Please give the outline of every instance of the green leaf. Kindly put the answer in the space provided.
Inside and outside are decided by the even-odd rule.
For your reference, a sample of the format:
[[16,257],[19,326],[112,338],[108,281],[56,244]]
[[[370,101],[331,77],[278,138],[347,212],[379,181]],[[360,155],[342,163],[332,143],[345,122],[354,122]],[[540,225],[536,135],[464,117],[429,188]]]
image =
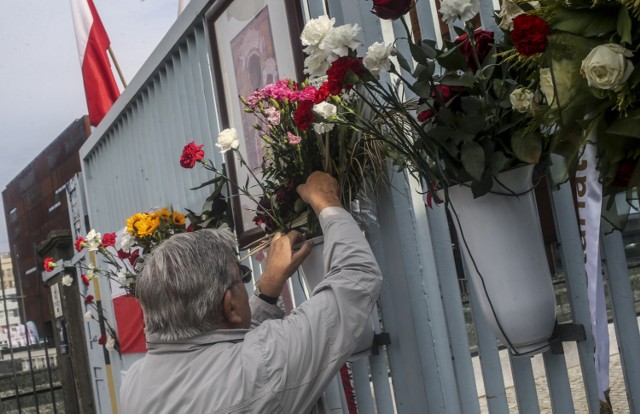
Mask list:
[[481,180],[473,180],[471,188],[472,190],[473,197],[476,198],[480,197],[486,194],[490,191],[493,186],[493,176],[488,168],[486,169],[482,175]]
[[436,59],[439,64],[446,69],[451,70],[465,70],[467,67],[465,56],[456,48],[454,48],[449,50],[442,54]]
[[464,112],[469,115],[473,115],[478,114],[482,111],[483,107],[483,103],[481,99],[477,97],[471,96],[464,96],[460,98],[461,107]]
[[431,86],[429,82],[427,81],[417,81],[410,87],[413,92],[420,97],[425,98],[429,98],[430,96],[431,90]]
[[627,8],[622,6],[619,11],[617,21],[617,31],[621,38],[621,43],[625,43],[631,46],[632,42],[632,21]]
[[496,151],[492,156],[489,162],[489,168],[493,174],[497,174],[503,170],[508,164],[509,160],[502,151]]
[[453,129],[447,126],[436,126],[429,129],[427,133],[431,137],[437,140],[442,143],[450,140],[455,133]]
[[591,37],[616,31],[617,26],[617,21],[616,10],[612,8],[598,8],[596,13],[593,9],[582,10],[559,8],[556,13],[551,23],[552,28],[556,30],[568,32],[587,37]]
[[457,35],[460,36],[467,33],[464,27],[456,26],[454,24],[453,28]]
[[539,162],[542,151],[542,136],[535,132],[526,133],[525,130],[519,130],[514,132],[511,138],[511,146],[517,158],[522,161],[531,164],[535,164]]
[[413,74],[414,78],[419,80],[426,81],[431,79],[435,71],[435,62],[429,62],[426,64],[417,64],[415,70]]
[[410,65],[407,60],[406,60],[402,54],[398,53],[396,56],[396,57],[401,68],[408,72],[411,72],[412,70]]
[[462,147],[461,161],[465,169],[474,180],[481,180],[485,167],[485,157],[484,152],[481,146],[475,142],[466,142]]
[[440,81],[441,84],[451,86],[461,86],[469,88],[473,86],[475,82],[475,78],[474,75],[468,72],[465,72],[461,75],[451,73],[444,76]]
[[[413,43],[409,44],[410,51],[412,56],[415,61],[422,64],[426,64],[429,60],[429,55],[428,51],[427,51],[420,46]],[[435,49],[433,52],[435,53]]]
[[481,115],[478,114],[465,117],[459,121],[460,131],[470,135],[472,140],[480,132],[485,128],[485,118]]

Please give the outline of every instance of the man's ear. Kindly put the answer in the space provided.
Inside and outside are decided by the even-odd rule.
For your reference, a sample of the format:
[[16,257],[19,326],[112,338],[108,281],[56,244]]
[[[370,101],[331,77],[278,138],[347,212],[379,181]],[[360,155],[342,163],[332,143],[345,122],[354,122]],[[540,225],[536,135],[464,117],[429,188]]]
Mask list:
[[227,325],[231,328],[237,325],[242,324],[242,318],[239,312],[239,303],[237,295],[233,288],[226,290],[223,300],[223,313],[224,319]]

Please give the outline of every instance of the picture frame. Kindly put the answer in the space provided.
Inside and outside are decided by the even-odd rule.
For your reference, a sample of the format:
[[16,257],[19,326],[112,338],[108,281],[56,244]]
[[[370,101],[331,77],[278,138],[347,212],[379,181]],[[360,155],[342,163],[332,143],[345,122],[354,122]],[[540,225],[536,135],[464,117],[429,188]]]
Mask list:
[[[304,58],[299,37],[303,27],[301,2],[288,0],[219,0],[214,2],[205,15],[211,50],[212,69],[221,130],[232,127],[236,128],[240,144],[239,150],[248,165],[242,166],[232,150],[225,153],[228,174],[232,182],[230,193],[235,230],[241,248],[263,236],[265,232],[252,221],[256,204],[238,189],[238,185],[244,185],[250,174],[245,168],[250,168],[255,176],[259,178],[262,159],[261,139],[253,127],[256,120],[254,115],[245,113],[239,97],[248,95],[255,90],[284,77],[300,81],[303,77],[302,71]],[[257,189],[255,195],[257,199],[261,195]]]

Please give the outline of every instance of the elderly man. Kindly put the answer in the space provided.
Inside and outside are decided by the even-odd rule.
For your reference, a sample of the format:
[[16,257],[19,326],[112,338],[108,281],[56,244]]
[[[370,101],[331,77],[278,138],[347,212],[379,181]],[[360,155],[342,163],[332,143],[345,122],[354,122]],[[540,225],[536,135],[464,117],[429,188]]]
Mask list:
[[249,297],[244,285],[248,280],[236,257],[234,240],[228,231],[206,230],[178,235],[166,241],[148,257],[137,283],[137,291],[145,316],[148,354],[128,370],[121,388],[122,412],[130,414],[165,413],[275,413],[295,414],[310,412],[332,378],[357,347],[358,341],[363,336],[381,285],[381,273],[367,243],[352,217],[340,204],[337,181],[327,174],[315,172],[297,189],[302,199],[311,205],[318,216],[324,234],[325,278],[315,289],[311,298],[287,316],[274,304],[284,284],[310,251],[311,245],[307,242],[296,252],[292,246],[303,239],[298,232],[277,236],[270,248],[268,260],[257,285],[256,294]]

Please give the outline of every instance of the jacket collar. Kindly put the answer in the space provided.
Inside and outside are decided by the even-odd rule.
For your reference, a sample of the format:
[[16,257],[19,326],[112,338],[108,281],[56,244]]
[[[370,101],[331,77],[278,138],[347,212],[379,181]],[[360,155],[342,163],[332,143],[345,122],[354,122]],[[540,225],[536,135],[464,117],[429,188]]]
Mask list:
[[158,342],[147,342],[148,352],[152,354],[183,352],[187,352],[211,346],[217,343],[225,343],[223,342],[234,343],[241,342],[244,338],[245,334],[250,330],[247,329],[218,329],[193,337],[176,341]]

